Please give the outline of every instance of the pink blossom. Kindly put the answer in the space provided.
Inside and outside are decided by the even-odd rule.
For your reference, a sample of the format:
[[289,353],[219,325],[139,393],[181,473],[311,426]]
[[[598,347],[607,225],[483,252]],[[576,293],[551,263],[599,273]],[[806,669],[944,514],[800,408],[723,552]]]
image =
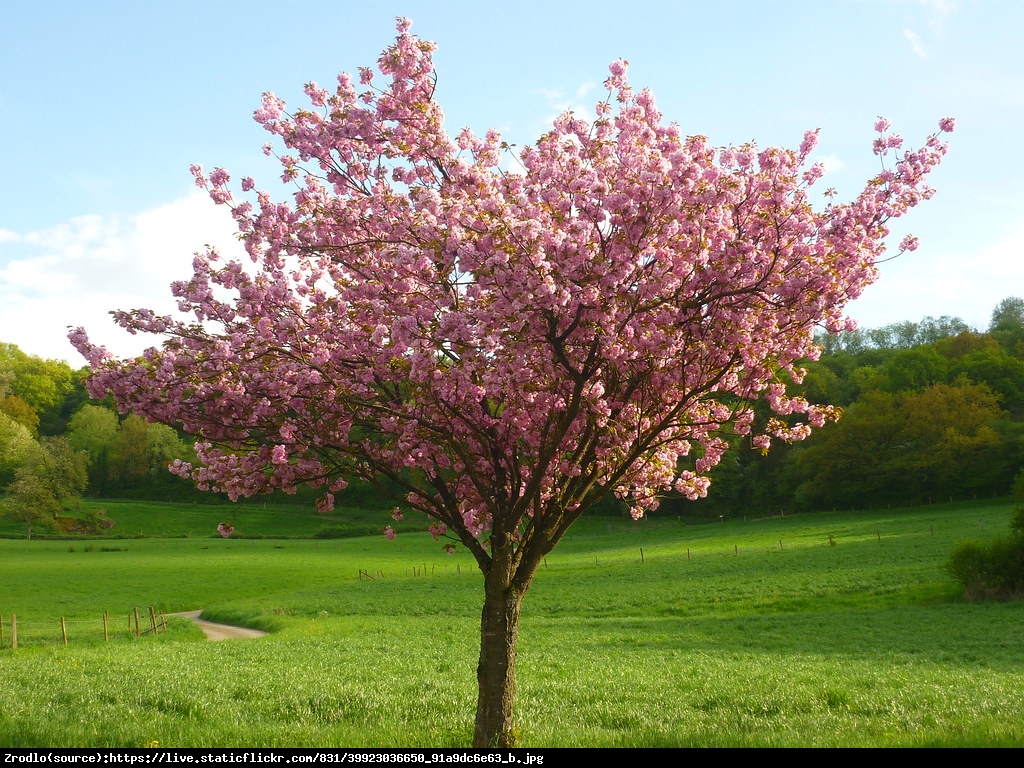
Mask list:
[[900,243],[899,248],[902,251],[915,251],[919,246],[919,239],[912,235],[906,235]]
[[819,138],[819,132],[816,130],[805,132],[804,137],[799,149],[800,154],[805,157],[811,153],[817,145]]
[[394,540],[397,535],[395,531],[392,526],[389,525],[384,528],[384,535],[387,540]]
[[940,120],[939,123],[940,130],[944,132],[954,132],[956,124],[955,118],[949,117],[945,117]]
[[304,86],[304,90],[314,106],[323,107],[326,103],[327,95],[327,91],[320,88],[316,82],[309,82]]
[[606,89],[610,90],[621,89],[626,85],[626,75],[628,68],[628,61],[623,59],[619,59],[609,64],[610,77],[606,79],[605,84]]
[[203,167],[199,164],[192,164],[190,167],[190,173],[194,176],[196,187],[204,188],[208,186],[208,181],[203,173]]
[[230,181],[230,175],[222,168],[217,167],[210,175],[209,180],[212,185],[218,187],[225,185]]

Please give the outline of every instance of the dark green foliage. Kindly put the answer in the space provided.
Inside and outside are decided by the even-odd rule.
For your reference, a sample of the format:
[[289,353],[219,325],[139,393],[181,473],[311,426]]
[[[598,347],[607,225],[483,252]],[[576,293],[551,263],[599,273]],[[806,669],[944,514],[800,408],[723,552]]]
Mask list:
[[1024,536],[1024,506],[1018,506],[1015,510],[1011,517],[1009,525],[1011,530],[1014,534]]
[[964,586],[966,595],[973,599],[995,598],[1000,599],[1021,598],[1024,594],[1024,535],[1014,533],[997,537],[986,543],[971,541],[960,542],[955,546],[948,565],[949,572]]
[[993,311],[989,328],[990,334],[997,339],[1001,346],[1010,352],[1015,354],[1024,340],[1024,299],[1017,297],[1008,297],[1000,302]]
[[1009,522],[1010,534],[997,537],[986,543],[971,541],[957,542],[947,566],[951,574],[964,586],[966,595],[971,598],[1024,599],[1024,469],[1015,477],[1013,489],[1016,504]]

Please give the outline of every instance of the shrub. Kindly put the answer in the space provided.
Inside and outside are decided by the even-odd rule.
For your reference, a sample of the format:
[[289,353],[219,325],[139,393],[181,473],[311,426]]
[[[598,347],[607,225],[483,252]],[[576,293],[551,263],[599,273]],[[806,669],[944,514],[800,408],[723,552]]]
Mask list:
[[1018,505],[1011,516],[1010,521],[1010,528],[1013,533],[1024,536],[1024,505]]
[[965,587],[965,595],[972,599],[994,598],[999,599],[1019,598],[1024,596],[1024,534],[1015,532],[1009,535],[997,537],[987,543],[965,541],[957,543],[947,565],[949,572]]

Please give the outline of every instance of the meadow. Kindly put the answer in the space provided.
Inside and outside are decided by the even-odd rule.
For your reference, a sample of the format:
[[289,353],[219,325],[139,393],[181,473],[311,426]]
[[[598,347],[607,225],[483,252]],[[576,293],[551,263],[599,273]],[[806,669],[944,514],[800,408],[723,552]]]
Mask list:
[[[518,665],[517,719],[523,746],[1024,746],[1024,604],[965,602],[943,566],[955,541],[1004,533],[1012,504],[1002,501],[691,524],[677,518],[585,518],[549,557],[524,603]],[[211,535],[217,523],[235,513],[235,527],[246,536],[314,535],[326,522],[297,509],[104,502],[122,539],[0,541],[0,615],[18,614],[20,648],[0,644],[0,745],[9,746],[465,746],[472,736],[481,579],[467,553],[447,554],[409,519],[394,542],[384,541],[381,512],[352,510],[325,524],[378,531],[370,537],[222,539]],[[208,643],[190,622],[172,618],[169,633],[139,639],[122,630],[107,644],[88,624],[104,611],[123,616],[134,605],[153,605],[166,612],[202,608],[207,619],[269,629],[267,638]],[[71,644],[60,645],[59,616],[67,617]]]

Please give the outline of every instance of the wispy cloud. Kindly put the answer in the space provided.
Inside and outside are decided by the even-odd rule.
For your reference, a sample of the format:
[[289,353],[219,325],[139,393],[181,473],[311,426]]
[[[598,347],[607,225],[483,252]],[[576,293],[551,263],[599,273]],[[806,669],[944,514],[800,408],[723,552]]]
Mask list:
[[[929,42],[933,43],[943,37],[947,21],[958,7],[958,3],[953,0],[918,0],[918,7],[923,8],[924,16],[923,23],[927,27]],[[930,52],[922,35],[912,28],[904,28],[903,34],[910,44],[912,52],[920,58],[929,58]]]
[[943,33],[945,24],[947,20],[957,8],[958,3],[953,0],[919,0],[921,4],[926,7],[929,17],[927,22],[932,33],[938,36]]
[[928,58],[928,52],[923,43],[919,35],[915,32],[906,28],[903,33],[905,37],[910,43],[911,49],[913,53],[921,58]]

